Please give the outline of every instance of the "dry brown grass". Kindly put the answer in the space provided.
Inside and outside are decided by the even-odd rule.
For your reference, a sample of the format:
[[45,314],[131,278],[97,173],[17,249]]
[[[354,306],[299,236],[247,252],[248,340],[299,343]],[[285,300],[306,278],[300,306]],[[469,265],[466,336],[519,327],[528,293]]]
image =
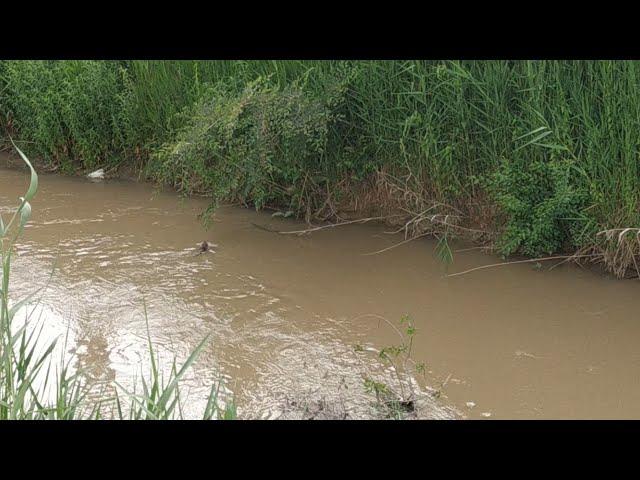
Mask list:
[[602,264],[607,271],[613,274],[618,278],[640,278],[639,260],[640,256],[640,228],[630,227],[624,228],[613,228],[600,231],[596,236],[598,243],[588,249],[598,255],[596,262]]
[[484,193],[476,193],[474,197],[458,201],[455,205],[445,202],[438,193],[429,189],[427,179],[422,179],[411,176],[400,178],[384,170],[379,170],[370,181],[354,185],[344,182],[340,185],[342,202],[337,205],[329,200],[326,203],[331,205],[332,216],[322,218],[344,223],[356,219],[381,219],[388,225],[395,228],[389,234],[403,233],[405,242],[421,237],[446,235],[450,237],[461,238],[486,246],[491,244],[496,235],[491,229],[495,226],[496,208]]

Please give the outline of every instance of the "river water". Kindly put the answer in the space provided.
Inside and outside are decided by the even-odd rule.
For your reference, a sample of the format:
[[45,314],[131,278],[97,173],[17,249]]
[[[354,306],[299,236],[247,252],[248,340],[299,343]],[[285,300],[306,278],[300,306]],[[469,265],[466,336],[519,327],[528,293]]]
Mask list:
[[[368,376],[391,382],[395,374],[375,356],[353,351],[356,344],[374,351],[399,342],[396,332],[383,318],[396,325],[407,314],[418,329],[411,348],[414,359],[426,365],[426,378],[416,378],[419,418],[640,418],[640,299],[637,282],[616,280],[567,264],[549,271],[524,264],[481,270],[457,277],[445,275],[500,260],[472,249],[454,254],[454,263],[446,268],[434,255],[435,242],[422,238],[377,255],[363,255],[401,242],[402,236],[388,235],[382,225],[351,225],[320,230],[307,235],[279,235],[256,227],[254,223],[276,230],[306,229],[305,224],[238,207],[220,207],[207,231],[196,217],[207,205],[206,199],[183,199],[171,192],[158,192],[152,186],[125,181],[92,182],[86,179],[42,174],[31,221],[17,247],[12,274],[12,292],[17,298],[45,285],[38,307],[49,335],[66,335],[68,350],[93,384],[132,383],[147,359],[147,329],[166,369],[174,357],[182,361],[207,335],[211,335],[197,361],[183,381],[185,416],[197,418],[211,385],[222,382],[221,400],[234,398],[241,418],[285,418],[292,402],[321,401],[340,407],[351,418],[376,418],[371,395],[365,392],[362,380]],[[29,184],[26,172],[4,169],[0,171],[0,211],[5,217]],[[197,245],[205,239],[218,245],[214,253],[197,255]],[[435,399],[432,388],[442,391]]]

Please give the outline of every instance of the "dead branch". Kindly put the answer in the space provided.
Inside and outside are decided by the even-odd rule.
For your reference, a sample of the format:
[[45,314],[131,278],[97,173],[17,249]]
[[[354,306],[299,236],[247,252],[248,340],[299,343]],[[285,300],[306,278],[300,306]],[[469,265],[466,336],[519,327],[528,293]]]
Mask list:
[[372,217],[364,218],[360,219],[325,225],[302,230],[284,231],[278,231],[270,229],[264,226],[261,226],[252,222],[253,225],[264,230],[284,235],[289,234],[302,235],[321,230],[351,224],[363,223],[376,220],[382,220],[390,218],[399,215],[386,215],[388,216]]
[[383,253],[390,250],[417,239],[425,236],[432,235],[432,232],[426,232],[410,238],[402,241],[391,246],[377,251],[363,254],[361,255],[365,256],[375,255],[378,254]]
[[446,277],[451,277],[458,276],[482,269],[490,268],[500,266],[516,264],[538,262],[551,260],[558,259],[567,259],[569,260],[577,258],[591,257],[595,257],[602,256],[599,254],[589,254],[585,255],[565,255],[546,257],[525,260],[506,262],[499,263],[481,266],[460,272],[446,275]]

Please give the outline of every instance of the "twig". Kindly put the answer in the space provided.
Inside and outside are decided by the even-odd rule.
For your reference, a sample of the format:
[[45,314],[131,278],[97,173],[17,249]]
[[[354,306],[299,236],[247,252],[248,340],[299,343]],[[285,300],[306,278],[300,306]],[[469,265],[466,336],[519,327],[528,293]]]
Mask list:
[[324,229],[329,228],[351,224],[360,223],[364,223],[369,221],[386,219],[398,215],[387,215],[389,216],[372,217],[337,223],[320,226],[307,229],[303,230],[285,231],[280,231],[272,230],[264,226],[261,226],[252,222],[253,225],[264,230],[269,231],[280,234],[292,234],[301,235],[312,232]]
[[433,222],[431,223],[439,223],[446,226],[453,228],[455,228],[466,231],[484,234],[487,234],[488,232],[482,230],[464,227],[446,222],[447,221],[444,221],[438,220],[434,218],[430,220]]
[[549,272],[550,271],[559,266],[571,260],[572,257],[567,257],[569,258],[564,259],[561,261],[555,264],[549,268]]
[[489,249],[485,246],[477,246],[475,247],[466,248],[462,249],[454,250],[454,253],[458,253],[470,251],[475,250]]
[[265,226],[257,224],[258,223],[251,222],[251,224],[255,227],[268,232],[275,233],[280,233],[279,231],[272,229],[269,228]]
[[430,235],[434,232],[426,232],[410,238],[402,241],[391,246],[377,251],[368,253],[362,254],[363,256],[367,256],[379,254],[397,247],[410,242],[418,238]]
[[[386,323],[392,328],[395,330],[395,331],[399,336],[402,341],[404,341],[404,336],[400,330],[390,321],[386,318],[377,314],[371,313],[367,313],[369,314],[362,314],[352,318],[351,321],[355,321],[365,317],[372,317],[376,318],[380,321],[384,321]],[[378,327],[379,325],[381,323],[378,323]]]
[[122,159],[110,168],[106,170],[105,171],[105,176],[116,170],[118,168],[124,163],[125,159]]
[[461,275],[469,273],[475,271],[488,268],[507,265],[536,262],[552,260],[557,259],[567,259],[589,257],[593,257],[602,256],[599,254],[589,254],[587,255],[566,255],[546,257],[525,260],[506,262],[499,263],[481,266],[460,272],[452,274],[446,275],[446,277],[452,277]]

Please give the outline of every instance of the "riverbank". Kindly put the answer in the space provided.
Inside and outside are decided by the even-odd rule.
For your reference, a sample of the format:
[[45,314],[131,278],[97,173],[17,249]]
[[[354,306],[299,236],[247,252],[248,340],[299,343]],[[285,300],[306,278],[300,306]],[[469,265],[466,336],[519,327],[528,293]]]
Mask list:
[[152,61],[4,61],[0,63],[0,129],[13,135],[31,158],[42,157],[48,167],[62,173],[86,172],[99,168],[128,168],[132,174],[189,194],[209,196],[213,206],[230,202],[258,208],[272,208],[311,222],[381,217],[403,228],[408,238],[434,233],[441,241],[440,253],[446,260],[450,238],[462,237],[493,248],[498,254],[537,257],[577,254],[576,259],[599,262],[618,277],[637,275],[640,186],[637,140],[640,136],[639,62],[587,61],[246,61],[186,62]]

